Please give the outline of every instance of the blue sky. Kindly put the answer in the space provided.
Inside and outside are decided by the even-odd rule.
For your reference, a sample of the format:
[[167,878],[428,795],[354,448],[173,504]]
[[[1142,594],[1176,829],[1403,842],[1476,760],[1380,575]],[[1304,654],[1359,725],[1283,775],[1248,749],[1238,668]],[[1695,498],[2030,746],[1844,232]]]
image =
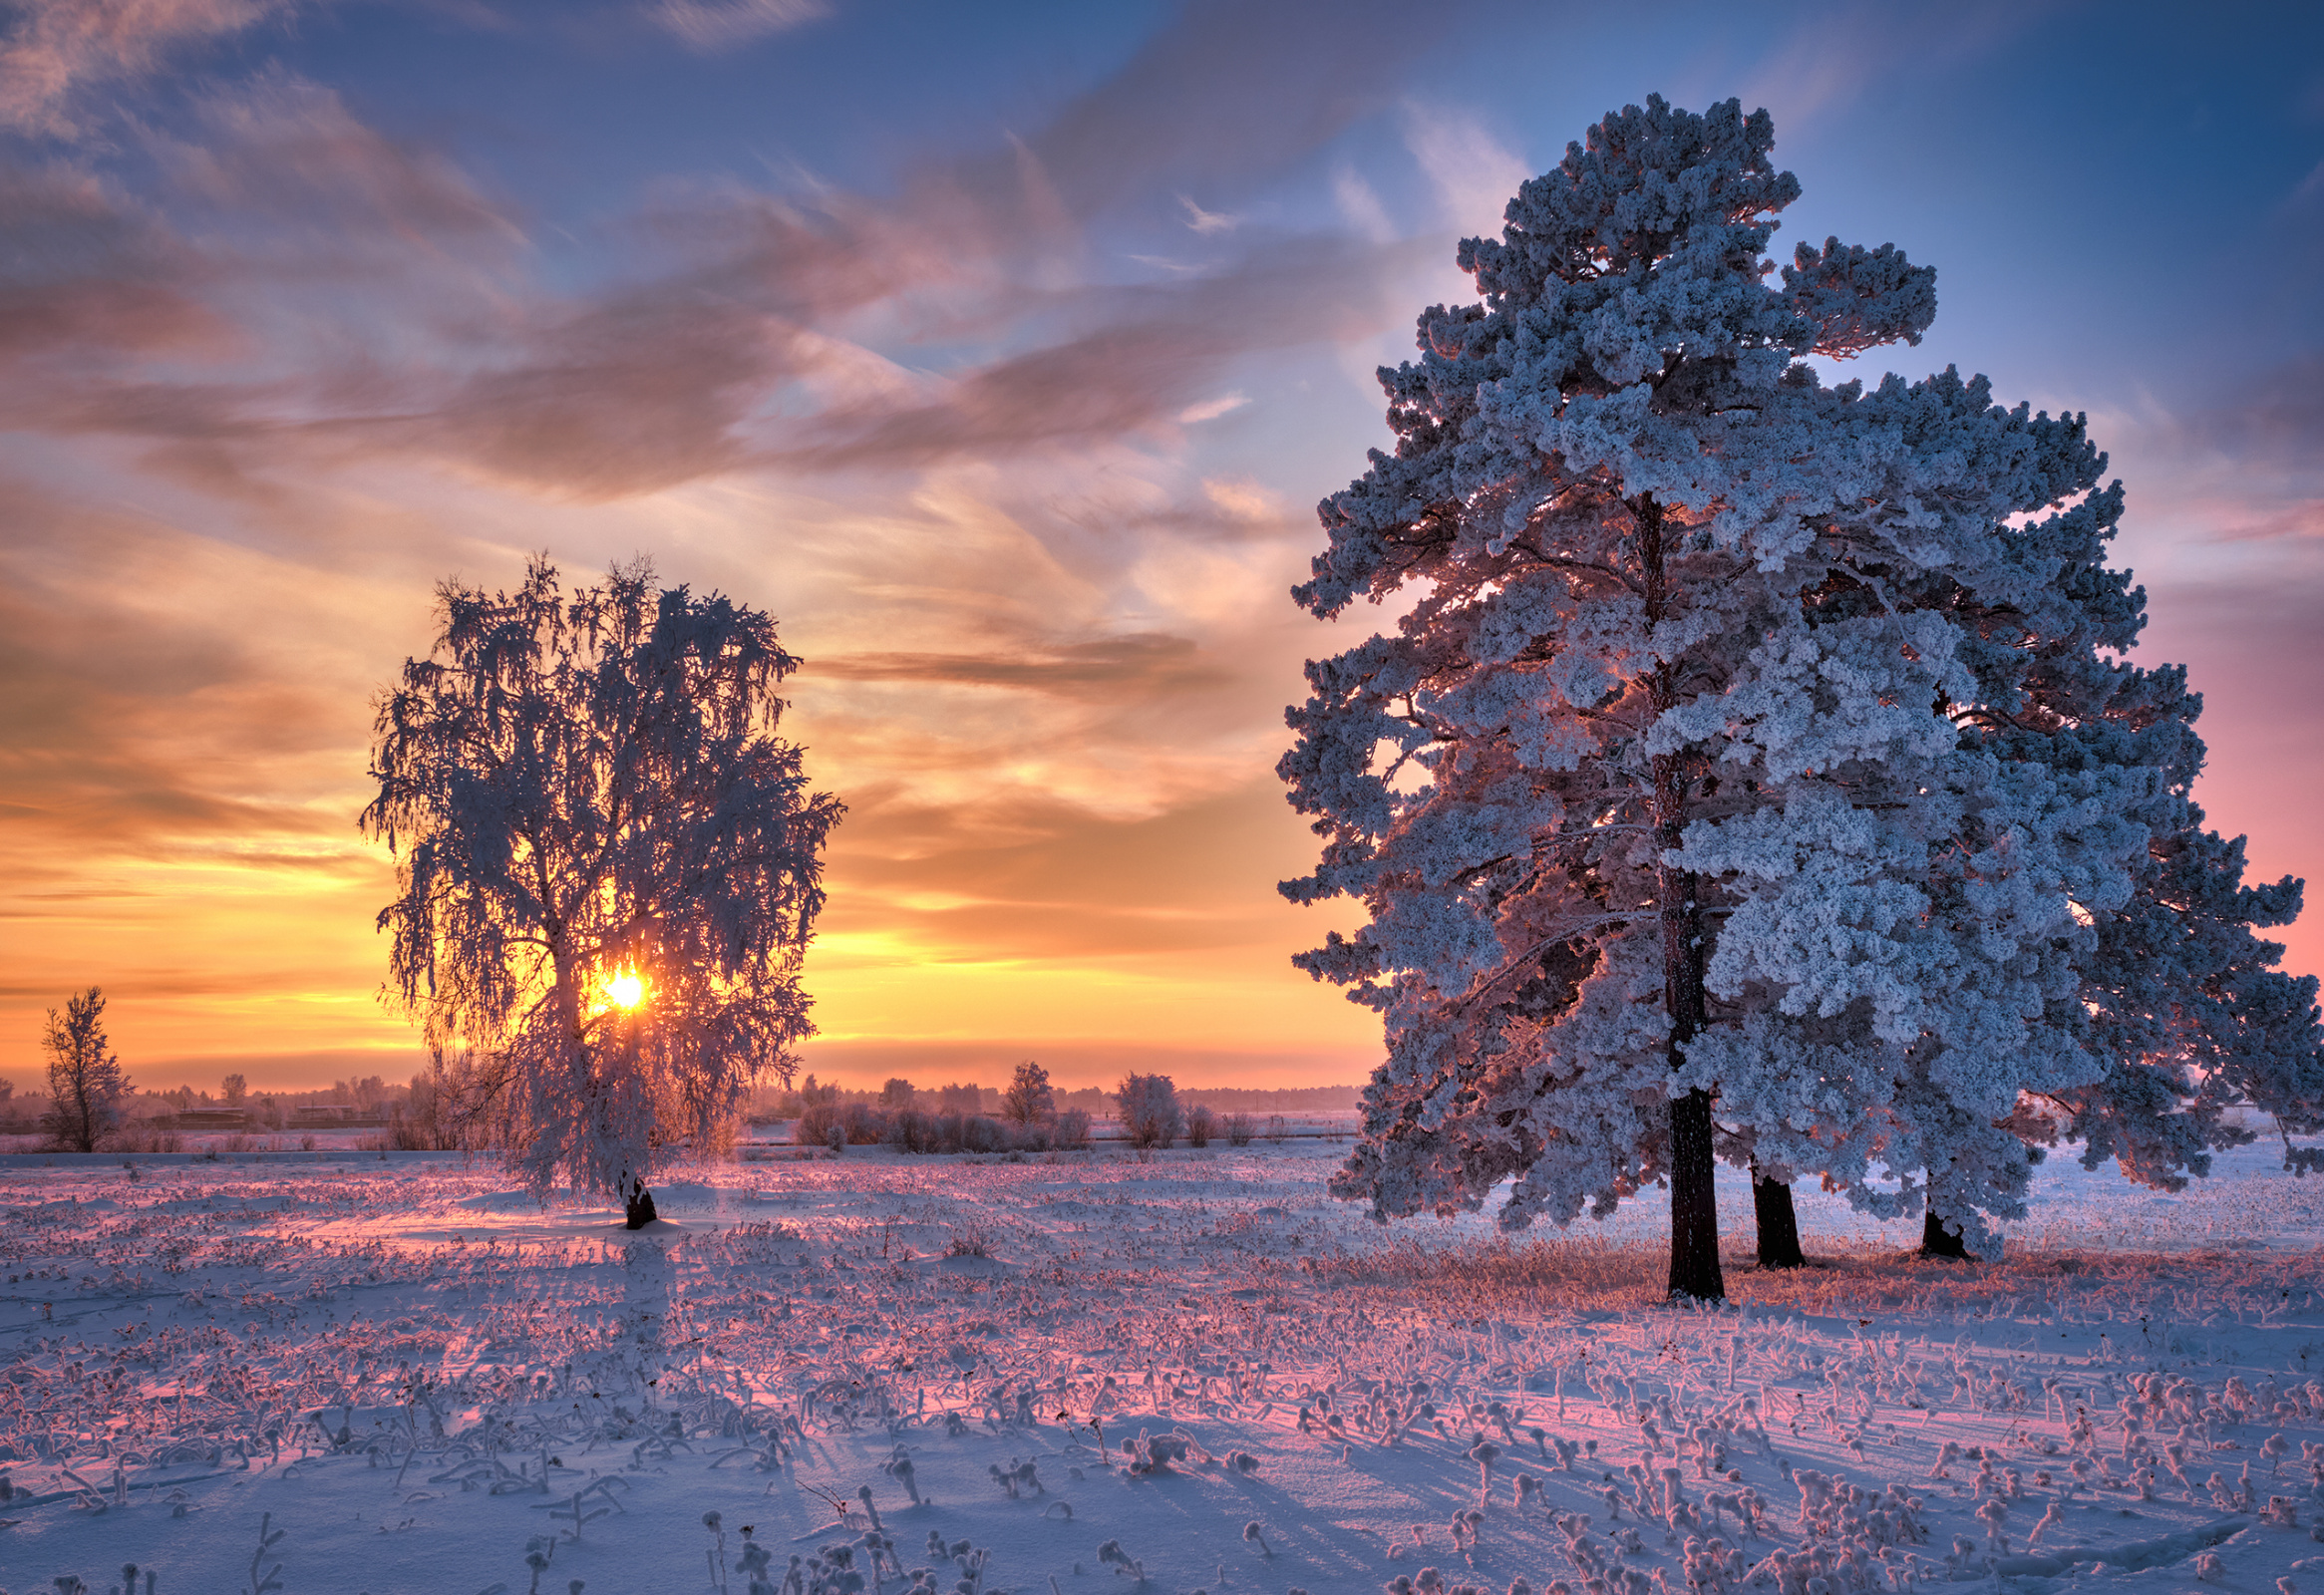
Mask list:
[[[229,1059],[258,1082],[409,1069],[412,1036],[375,1002],[387,863],[356,838],[372,693],[426,643],[434,579],[509,584],[539,547],[580,576],[642,549],[666,575],[772,608],[802,655],[791,727],[852,811],[832,853],[833,906],[813,962],[826,1073],[988,1076],[1030,1054],[1076,1084],[1136,1063],[1203,1082],[1360,1079],[1375,1043],[1366,1019],[1285,959],[1339,921],[1274,900],[1309,845],[1270,775],[1302,659],[1346,646],[1285,597],[1320,541],[1309,507],[1386,439],[1371,368],[1402,356],[1421,307],[1466,292],[1452,249],[1604,111],[1649,95],[1767,107],[1804,191],[1778,240],[1892,242],[1938,269],[1939,319],[1899,367],[1989,372],[2003,401],[2085,410],[2132,495],[2122,550],[2152,594],[2148,657],[2190,663],[2214,757],[2201,797],[2265,874],[2316,874],[2324,659],[2324,12],[2300,6],[985,6],[710,0],[544,5],[114,0],[0,10],[0,1073],[31,1074],[41,1008],[100,980],[134,1076],[204,1083]],[[2298,927],[2290,964],[2324,969],[2324,934]]]

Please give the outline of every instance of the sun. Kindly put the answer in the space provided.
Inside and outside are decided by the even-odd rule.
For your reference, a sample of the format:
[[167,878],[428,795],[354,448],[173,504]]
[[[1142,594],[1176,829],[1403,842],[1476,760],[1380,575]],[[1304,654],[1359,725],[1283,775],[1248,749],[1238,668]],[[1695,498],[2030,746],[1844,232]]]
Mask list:
[[610,979],[606,986],[606,995],[611,1004],[623,1010],[635,1010],[642,1002],[646,991],[642,978],[633,971],[624,970]]

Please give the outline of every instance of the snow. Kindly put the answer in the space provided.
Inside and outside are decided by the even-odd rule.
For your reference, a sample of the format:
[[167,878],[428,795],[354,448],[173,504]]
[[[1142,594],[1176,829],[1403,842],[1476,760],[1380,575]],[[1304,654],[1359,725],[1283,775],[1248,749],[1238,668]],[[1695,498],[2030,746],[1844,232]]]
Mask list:
[[[1569,1587],[1582,1595],[1681,1595],[1691,1570],[1706,1590],[1827,1595],[1951,1582],[2016,1591],[2270,1591],[2324,1572],[2311,1532],[2324,1447],[2324,1182],[2287,1180],[2259,1149],[2227,1153],[2216,1178],[2169,1197],[2054,1159],[2041,1168],[2003,1264],[1925,1264],[1838,1196],[1799,1192],[1812,1270],[1766,1275],[1750,1267],[1747,1191],[1723,1181],[1731,1308],[1681,1311],[1655,1302],[1665,1264],[1655,1203],[1515,1242],[1478,1215],[1378,1227],[1322,1191],[1345,1146],[1310,1140],[1198,1151],[919,1159],[870,1148],[682,1170],[655,1193],[666,1223],[633,1235],[612,1208],[568,1197],[541,1207],[490,1166],[419,1154],[269,1161],[6,1159],[0,1204],[0,1591],[115,1586],[131,1561],[177,1595],[245,1588],[264,1523],[285,1594],[503,1591],[567,1590],[695,1595],[724,1587],[745,1595],[746,1523],[780,1587],[789,1561],[846,1544],[866,1574],[864,1489],[901,1566],[951,1590],[979,1560],[981,1590],[1041,1593],[1175,1592]],[[2132,1475],[2153,1455],[2151,1500]]]

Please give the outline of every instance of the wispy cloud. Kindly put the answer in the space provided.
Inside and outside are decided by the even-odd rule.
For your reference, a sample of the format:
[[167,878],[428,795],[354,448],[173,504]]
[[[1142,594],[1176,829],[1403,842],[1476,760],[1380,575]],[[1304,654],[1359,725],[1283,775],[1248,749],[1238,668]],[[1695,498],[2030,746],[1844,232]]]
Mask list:
[[1221,212],[1206,211],[1186,195],[1179,194],[1179,201],[1187,213],[1187,226],[1193,231],[1204,236],[1232,231],[1239,223],[1239,217]]
[[143,78],[163,68],[174,54],[242,32],[295,11],[298,0],[18,0],[12,25],[0,39],[0,125],[28,132],[67,135],[77,132],[79,103],[85,92]]
[[1494,234],[1500,229],[1503,209],[1519,183],[1532,172],[1522,157],[1494,137],[1472,114],[1448,108],[1413,104],[1406,107],[1404,118],[1407,145],[1437,193],[1444,221],[1462,233]]
[[691,48],[708,53],[748,45],[829,16],[830,8],[821,0],[656,0],[647,13],[652,20]]
[[1176,419],[1182,425],[1195,425],[1220,418],[1248,404],[1248,396],[1240,393],[1231,393],[1190,405],[1179,412]]

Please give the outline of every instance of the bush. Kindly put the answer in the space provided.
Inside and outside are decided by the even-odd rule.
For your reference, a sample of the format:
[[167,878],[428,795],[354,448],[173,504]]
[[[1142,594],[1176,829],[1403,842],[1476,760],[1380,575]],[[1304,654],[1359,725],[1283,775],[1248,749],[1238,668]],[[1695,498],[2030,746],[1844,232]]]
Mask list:
[[1170,1146],[1184,1127],[1183,1116],[1172,1080],[1166,1076],[1130,1074],[1116,1092],[1126,1136],[1140,1149]]
[[1255,1123],[1251,1115],[1238,1112],[1226,1116],[1223,1126],[1224,1135],[1230,1145],[1237,1147],[1249,1146],[1254,1137]]
[[182,1138],[175,1130],[165,1127],[151,1119],[131,1120],[114,1131],[108,1138],[108,1147],[119,1151],[141,1153],[168,1153],[182,1151]]
[[837,1119],[837,1105],[815,1102],[811,1102],[804,1105],[793,1126],[793,1142],[805,1146],[820,1146],[827,1143],[829,1132]]
[[[877,1140],[906,1153],[921,1154],[986,1153],[1047,1149],[1055,1137],[1054,1125],[1044,1122],[1018,1126],[981,1114],[904,1109],[884,1116],[867,1116],[879,1119]],[[804,1143],[811,1143],[806,1133],[807,1119],[804,1116],[797,1136]],[[1081,1116],[1079,1132],[1086,1143],[1087,1115]]]
[[1199,1148],[1207,1146],[1214,1133],[1215,1125],[1215,1116],[1207,1106],[1197,1104],[1184,1114],[1185,1135],[1189,1145]]
[[1288,1136],[1288,1125],[1282,1115],[1271,1115],[1267,1120],[1266,1137],[1273,1143],[1280,1145]]
[[496,1116],[499,1082],[489,1060],[465,1053],[433,1059],[427,1072],[412,1079],[408,1101],[391,1106],[385,1141],[395,1150],[482,1151],[505,1138]]
[[815,1146],[877,1145],[891,1138],[893,1117],[868,1103],[820,1101],[805,1104],[794,1127],[794,1144]]
[[1085,1150],[1090,1142],[1090,1116],[1083,1110],[1069,1108],[1058,1113],[1050,1127],[1052,1146],[1059,1150]]

